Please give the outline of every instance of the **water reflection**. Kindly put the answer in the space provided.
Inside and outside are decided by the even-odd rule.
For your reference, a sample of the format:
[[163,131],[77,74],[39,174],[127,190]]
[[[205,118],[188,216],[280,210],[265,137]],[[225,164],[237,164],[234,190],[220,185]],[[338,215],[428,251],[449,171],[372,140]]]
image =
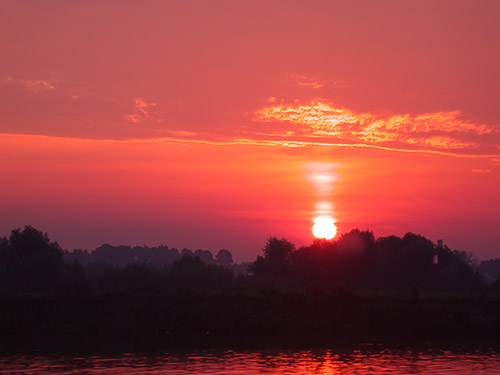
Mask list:
[[349,350],[330,349],[322,350],[310,350],[220,351],[201,350],[184,353],[160,352],[152,354],[125,353],[108,356],[104,355],[80,356],[59,356],[55,354],[39,355],[25,355],[19,354],[0,357],[0,374],[38,374],[42,373],[61,374],[102,374],[106,373],[147,374],[226,374],[334,374],[475,374],[497,374],[500,367],[500,355],[497,349],[491,348],[468,350],[438,350],[393,349],[363,345]]

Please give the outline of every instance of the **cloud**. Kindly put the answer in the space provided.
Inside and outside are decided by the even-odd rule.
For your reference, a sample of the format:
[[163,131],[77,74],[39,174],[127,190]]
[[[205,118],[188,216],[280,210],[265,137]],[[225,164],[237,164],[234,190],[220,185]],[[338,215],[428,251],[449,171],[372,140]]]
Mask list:
[[9,75],[6,79],[7,82],[18,84],[20,85],[29,91],[34,92],[32,93],[37,93],[45,91],[51,91],[56,89],[55,85],[54,87],[55,80],[33,79],[16,79],[10,76]]
[[363,143],[367,145],[399,145],[399,147],[416,147],[425,149],[448,150],[459,150],[480,148],[485,137],[499,132],[495,127],[483,124],[479,124],[462,119],[460,111],[446,111],[427,113],[414,116],[409,114],[396,114],[383,117],[373,113],[360,113],[341,107],[333,105],[326,101],[315,100],[307,104],[294,103],[290,104],[276,104],[259,109],[255,113],[254,120],[262,122],[282,122],[290,125],[288,131],[292,132],[295,136],[341,140],[356,143]]
[[154,102],[146,102],[142,97],[138,97],[134,99],[134,111],[131,113],[124,116],[125,119],[130,122],[136,124],[143,123],[152,120],[158,122],[162,121],[158,118],[159,114],[155,109],[158,103]]
[[296,82],[299,86],[308,87],[310,87],[316,89],[322,88],[324,85],[321,83],[309,77],[302,75],[292,75],[292,77]]
[[471,169],[470,171],[474,173],[478,173],[483,174],[491,173],[492,172],[488,169]]

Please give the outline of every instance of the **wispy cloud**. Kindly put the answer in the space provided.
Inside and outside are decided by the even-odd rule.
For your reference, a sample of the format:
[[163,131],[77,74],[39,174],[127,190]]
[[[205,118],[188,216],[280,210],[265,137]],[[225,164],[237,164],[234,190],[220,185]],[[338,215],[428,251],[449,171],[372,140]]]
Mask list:
[[51,91],[56,89],[55,84],[55,80],[51,79],[16,79],[10,76],[6,77],[6,82],[18,84],[20,85],[29,91],[34,92],[32,93],[37,93],[45,91]]
[[142,97],[138,97],[134,99],[134,111],[131,113],[124,116],[126,120],[132,123],[137,124],[146,122],[150,120],[154,120],[156,122],[160,122],[162,121],[158,118],[159,114],[155,109],[158,103],[154,102],[146,102]]
[[292,75],[292,77],[296,82],[299,86],[312,87],[310,88],[318,89],[323,87],[324,85],[318,81],[306,76],[302,75]]
[[254,120],[264,122],[281,122],[291,124],[288,134],[292,133],[296,136],[342,140],[370,145],[398,144],[402,147],[416,147],[443,150],[475,149],[483,146],[477,139],[498,132],[495,127],[483,124],[479,124],[462,119],[460,111],[447,111],[427,113],[419,115],[397,114],[382,117],[372,113],[360,113],[341,107],[333,105],[326,101],[315,100],[307,104],[275,104],[263,108],[255,112]]

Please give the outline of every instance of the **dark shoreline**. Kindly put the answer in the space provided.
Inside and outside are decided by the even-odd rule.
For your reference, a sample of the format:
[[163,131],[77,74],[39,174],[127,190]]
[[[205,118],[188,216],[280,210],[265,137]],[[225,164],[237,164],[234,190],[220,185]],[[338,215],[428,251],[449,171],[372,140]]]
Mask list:
[[67,295],[51,296],[0,296],[0,338],[72,337],[141,337],[164,341],[188,340],[207,341],[228,337],[271,337],[293,342],[295,338],[302,339],[306,337],[316,340],[336,338],[340,340],[356,338],[394,339],[472,338],[497,340],[500,336],[500,297],[483,296],[437,297],[416,298],[409,296],[364,296],[354,295],[340,296],[332,295],[316,296],[289,294],[268,295],[96,295],[74,296]]
[[280,335],[229,335],[181,334],[168,336],[134,335],[114,334],[112,335],[76,335],[14,336],[0,336],[0,354],[4,356],[20,354],[38,356],[118,356],[128,353],[151,355],[162,355],[166,353],[173,356],[182,356],[199,353],[222,353],[259,351],[276,353],[290,351],[326,351],[345,352],[360,351],[374,353],[387,350],[406,352],[436,352],[451,351],[455,353],[488,350],[500,351],[500,342],[498,338],[461,336],[443,337],[418,337],[396,336],[379,337],[365,336],[348,336],[304,335],[300,336]]

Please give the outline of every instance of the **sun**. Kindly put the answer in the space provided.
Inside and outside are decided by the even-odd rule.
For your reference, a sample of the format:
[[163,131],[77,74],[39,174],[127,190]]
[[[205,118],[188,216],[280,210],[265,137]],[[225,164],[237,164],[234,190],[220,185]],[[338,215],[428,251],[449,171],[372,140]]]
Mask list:
[[337,229],[332,218],[325,216],[320,216],[314,219],[314,224],[312,228],[313,235],[317,238],[322,239],[326,239],[328,240],[334,238],[337,232]]

